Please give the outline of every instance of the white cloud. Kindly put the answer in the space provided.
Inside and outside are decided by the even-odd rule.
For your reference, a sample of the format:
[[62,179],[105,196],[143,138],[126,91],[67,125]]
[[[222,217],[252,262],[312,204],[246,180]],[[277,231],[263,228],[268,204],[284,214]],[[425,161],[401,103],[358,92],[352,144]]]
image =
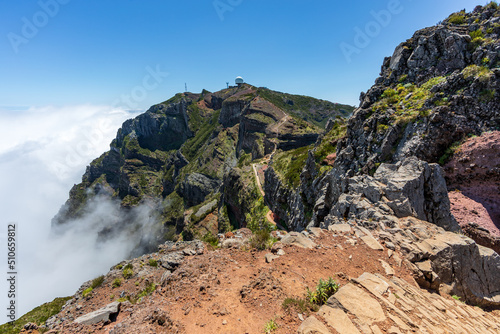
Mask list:
[[[116,249],[117,243],[107,245],[97,253],[89,250],[96,236],[81,230],[73,231],[62,239],[57,240],[49,238],[51,219],[65,201],[72,186],[81,181],[81,177],[90,161],[109,149],[109,145],[123,121],[136,115],[123,110],[104,106],[81,105],[77,106],[32,108],[21,110],[0,110],[0,190],[0,201],[2,209],[2,220],[0,226],[0,245],[5,245],[7,225],[14,221],[17,225],[19,275],[17,304],[19,316],[35,307],[56,297],[73,294],[82,282],[108,270],[110,266],[121,259],[124,248]],[[0,280],[0,307],[6,307],[8,301],[6,296],[7,286],[5,280]],[[0,270],[6,274],[6,249],[0,251],[1,261]],[[111,203],[101,203],[100,212],[114,212]],[[128,237],[124,233],[121,238]],[[108,247],[115,247],[113,251]]]

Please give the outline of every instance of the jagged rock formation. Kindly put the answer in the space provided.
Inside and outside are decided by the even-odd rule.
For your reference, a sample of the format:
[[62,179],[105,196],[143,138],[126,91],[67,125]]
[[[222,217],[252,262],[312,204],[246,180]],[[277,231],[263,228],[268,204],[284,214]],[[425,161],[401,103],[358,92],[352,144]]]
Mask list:
[[392,57],[385,58],[380,76],[366,94],[362,93],[360,108],[350,120],[346,139],[339,143],[338,157],[345,156],[351,159],[340,159],[343,170],[355,172],[361,167],[366,173],[378,163],[388,161],[397,161],[409,156],[415,156],[429,162],[437,162],[451,144],[469,134],[479,135],[483,132],[496,129],[500,126],[500,116],[499,111],[500,97],[498,93],[500,73],[498,66],[500,60],[498,39],[500,32],[498,10],[491,7],[487,9],[480,8],[469,14],[462,13],[458,14],[463,24],[454,24],[451,16],[440,25],[418,31],[412,38],[398,46]]
[[[362,93],[360,106],[344,126],[341,122],[328,127],[332,129],[320,138],[311,152],[302,154],[303,160],[299,184],[287,183],[279,158],[273,160],[266,172],[266,197],[272,211],[277,213],[289,228],[300,231],[307,227],[318,226],[325,228],[333,224],[355,219],[364,226],[377,229],[392,228],[396,218],[411,216],[424,220],[451,231],[458,231],[459,227],[451,214],[444,174],[436,162],[444,163],[451,145],[469,135],[477,135],[500,128],[500,98],[498,92],[500,82],[499,57],[500,12],[496,6],[476,7],[473,13],[456,13],[439,25],[416,32],[412,38],[398,46],[392,57],[385,58],[380,77],[367,93]],[[476,294],[464,292],[475,284],[456,273],[453,280],[463,280],[467,286],[460,294],[474,303],[483,296],[482,304],[489,305],[488,297],[500,291],[500,286],[491,286]],[[498,266],[493,258],[488,258],[492,267]],[[477,262],[483,262],[475,255]]]
[[185,179],[180,185],[179,189],[179,193],[185,200],[187,206],[192,207],[204,202],[207,195],[217,190],[221,183],[218,180],[212,179],[202,174],[197,173],[193,173],[188,175]]

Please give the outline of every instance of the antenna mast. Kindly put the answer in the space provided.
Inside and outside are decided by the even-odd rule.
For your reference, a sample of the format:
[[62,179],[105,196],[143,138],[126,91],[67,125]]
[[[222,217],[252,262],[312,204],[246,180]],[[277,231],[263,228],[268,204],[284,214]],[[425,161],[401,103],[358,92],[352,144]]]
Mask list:
[[189,91],[187,89],[187,83],[185,83],[185,92]]

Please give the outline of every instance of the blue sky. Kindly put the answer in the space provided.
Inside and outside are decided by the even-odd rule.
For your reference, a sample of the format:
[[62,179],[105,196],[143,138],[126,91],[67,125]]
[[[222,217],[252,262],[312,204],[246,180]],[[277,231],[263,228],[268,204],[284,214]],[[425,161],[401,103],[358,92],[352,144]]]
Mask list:
[[[478,4],[485,5],[485,0],[453,0],[433,1],[429,0],[339,1],[190,0],[178,1],[158,0],[142,1],[128,0],[114,1],[43,0],[39,1],[0,1],[0,106],[5,107],[85,104],[100,105],[124,104],[132,109],[146,109],[151,105],[162,101],[183,90],[186,82],[189,91],[198,92],[204,88],[213,91],[224,88],[226,81],[232,82],[237,75],[242,75],[248,83],[281,91],[302,94],[357,106],[360,91],[366,91],[377,77],[384,56],[389,56],[399,43],[411,37],[415,30],[436,24],[453,12],[465,8],[470,11]],[[374,30],[349,63],[339,46],[343,43],[355,46],[356,28],[366,32],[367,27]],[[391,18],[386,16],[377,29],[373,12],[389,11]],[[149,72],[159,70],[162,74],[160,80],[148,79]],[[127,96],[135,96],[132,102],[123,103]],[[148,89],[143,89],[145,77]]]

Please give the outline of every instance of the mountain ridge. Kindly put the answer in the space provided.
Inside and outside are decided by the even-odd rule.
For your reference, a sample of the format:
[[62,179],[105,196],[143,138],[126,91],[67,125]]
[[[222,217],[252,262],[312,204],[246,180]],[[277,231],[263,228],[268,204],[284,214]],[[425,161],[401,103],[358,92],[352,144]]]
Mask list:
[[[168,100],[153,106],[147,111],[133,119],[125,121],[111,144],[111,149],[89,165],[80,184],[73,187],[67,202],[53,220],[53,226],[57,231],[65,222],[86,215],[86,203],[95,196],[99,196],[117,200],[122,208],[132,208],[146,201],[151,201],[163,211],[157,228],[158,239],[149,242],[153,250],[164,238],[162,234],[169,233],[170,237],[184,232],[184,239],[191,239],[194,231],[201,237],[209,232],[213,234],[226,231],[231,226],[246,226],[245,217],[253,204],[246,204],[247,210],[237,216],[237,221],[230,222],[229,217],[219,217],[226,224],[219,228],[213,226],[209,229],[202,228],[201,236],[194,228],[186,228],[190,221],[185,222],[184,213],[203,203],[212,201],[214,197],[227,197],[219,194],[223,180],[230,168],[249,166],[249,161],[263,158],[277,149],[286,150],[309,145],[316,141],[328,119],[348,115],[352,107],[333,103],[304,96],[287,94],[243,84],[239,87],[233,87],[213,93],[204,90],[201,94],[179,93]],[[218,200],[219,212],[225,204]],[[255,195],[248,200],[255,203]],[[312,123],[302,119],[310,119]],[[204,200],[210,195],[210,200]]]

